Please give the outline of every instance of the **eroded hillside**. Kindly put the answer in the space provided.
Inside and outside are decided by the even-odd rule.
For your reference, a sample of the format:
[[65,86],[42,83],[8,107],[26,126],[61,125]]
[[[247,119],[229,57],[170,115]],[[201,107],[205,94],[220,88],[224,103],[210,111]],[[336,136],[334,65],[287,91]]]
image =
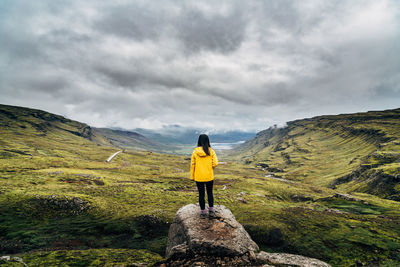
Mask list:
[[400,201],[400,109],[380,111],[332,116],[323,116],[289,122],[285,128],[270,128],[261,132],[253,139],[243,144],[233,157],[253,166],[262,164],[272,170],[274,175],[295,181],[300,181],[321,186],[335,188],[350,192],[354,191],[370,193],[383,197]]

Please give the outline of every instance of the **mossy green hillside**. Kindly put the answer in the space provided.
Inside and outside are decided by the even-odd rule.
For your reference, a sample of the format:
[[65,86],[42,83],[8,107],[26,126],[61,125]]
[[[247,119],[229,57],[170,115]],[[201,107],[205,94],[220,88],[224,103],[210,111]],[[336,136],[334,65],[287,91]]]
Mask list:
[[[49,153],[46,149],[48,147],[52,148],[52,156],[62,156],[62,152],[67,153],[69,151],[57,151],[58,143],[71,144],[75,145],[80,142],[87,148],[88,143],[85,141],[91,141],[89,146],[93,144],[116,147],[123,149],[132,149],[164,151],[169,149],[167,146],[150,141],[145,137],[137,133],[133,132],[91,127],[86,124],[71,120],[58,115],[39,110],[12,106],[4,105],[0,105],[0,121],[2,140],[13,140],[16,142],[0,142],[0,145],[8,145],[0,153],[0,158],[9,158],[18,154],[30,156],[34,153],[46,155]],[[30,139],[24,138],[29,135]],[[37,147],[41,148],[39,151]]]
[[[0,255],[17,254],[26,262],[52,265],[54,259],[67,263],[71,260],[80,261],[96,266],[96,259],[114,263],[111,254],[106,249],[117,249],[124,263],[128,264],[130,255],[136,255],[137,250],[144,249],[144,253],[150,253],[149,261],[163,256],[167,240],[168,228],[177,210],[184,205],[197,202],[196,186],[189,178],[189,157],[140,151],[128,150],[116,156],[112,162],[106,164],[105,159],[119,149],[100,144],[82,136],[55,128],[49,128],[43,137],[34,129],[23,128],[17,136],[12,133],[19,127],[10,123],[10,127],[2,128],[0,139],[4,149],[14,149],[24,153],[11,152],[0,159]],[[360,202],[332,197],[338,191],[322,186],[267,177],[261,167],[228,161],[221,154],[220,161],[224,162],[215,171],[215,203],[228,206],[263,250],[297,253],[325,260],[336,266],[350,266],[357,263],[400,264],[398,256],[400,248],[400,211],[398,202],[363,193],[353,194]]]
[[280,176],[287,179],[328,187],[337,187],[343,190],[351,192],[355,191],[369,193],[396,200],[400,200],[400,193],[398,186],[400,179],[400,109],[392,110],[318,117],[290,122],[283,128],[270,128],[257,134],[255,138],[243,144],[232,158],[254,165],[261,163],[266,164],[276,172],[275,176]]

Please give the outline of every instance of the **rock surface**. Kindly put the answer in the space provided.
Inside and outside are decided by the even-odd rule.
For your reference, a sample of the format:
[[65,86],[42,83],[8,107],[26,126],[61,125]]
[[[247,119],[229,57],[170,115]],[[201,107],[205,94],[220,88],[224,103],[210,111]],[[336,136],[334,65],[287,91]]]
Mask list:
[[259,252],[258,246],[251,238],[240,223],[237,222],[231,211],[224,206],[220,205],[215,205],[216,217],[201,219],[199,213],[200,209],[198,205],[190,204],[179,209],[175,216],[173,224],[170,227],[166,252],[167,260],[160,262],[155,266],[265,266],[286,266],[309,267],[329,267],[330,265],[319,260],[298,255],[279,253],[268,253],[263,251]]
[[283,253],[269,253],[262,251],[257,254],[257,259],[262,262],[266,262],[268,264],[272,266],[285,266],[318,267],[329,267],[330,265],[324,262],[319,260],[298,255]]
[[10,262],[16,262],[20,263],[24,266],[28,267],[28,265],[22,260],[23,259],[19,257],[5,256],[1,256],[0,259],[0,263],[2,266],[2,263],[10,264],[11,266],[15,266]]
[[170,257],[176,254],[188,253],[222,256],[230,256],[241,255],[251,251],[258,251],[259,249],[256,243],[250,237],[241,224],[237,222],[231,211],[224,206],[220,205],[215,206],[216,218],[209,218],[201,219],[199,215],[199,207],[193,204],[189,204],[179,209],[170,228],[168,242],[165,256]]

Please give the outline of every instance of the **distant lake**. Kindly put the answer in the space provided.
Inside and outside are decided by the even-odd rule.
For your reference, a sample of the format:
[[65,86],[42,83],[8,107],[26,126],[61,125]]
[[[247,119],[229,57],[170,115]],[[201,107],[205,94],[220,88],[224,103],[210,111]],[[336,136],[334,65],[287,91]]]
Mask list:
[[239,142],[227,143],[211,143],[211,147],[215,149],[221,150],[226,149],[230,149],[237,145],[244,143],[246,141],[237,141]]

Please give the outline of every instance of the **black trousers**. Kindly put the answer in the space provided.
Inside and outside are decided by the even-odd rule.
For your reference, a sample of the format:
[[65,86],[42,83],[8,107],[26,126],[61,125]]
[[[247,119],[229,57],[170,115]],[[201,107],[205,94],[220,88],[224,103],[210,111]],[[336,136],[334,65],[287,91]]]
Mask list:
[[213,180],[206,182],[197,182],[196,180],[197,189],[198,187],[199,197],[199,201],[200,207],[203,211],[205,208],[205,191],[204,186],[206,186],[208,201],[209,207],[213,207],[214,202],[213,193]]

